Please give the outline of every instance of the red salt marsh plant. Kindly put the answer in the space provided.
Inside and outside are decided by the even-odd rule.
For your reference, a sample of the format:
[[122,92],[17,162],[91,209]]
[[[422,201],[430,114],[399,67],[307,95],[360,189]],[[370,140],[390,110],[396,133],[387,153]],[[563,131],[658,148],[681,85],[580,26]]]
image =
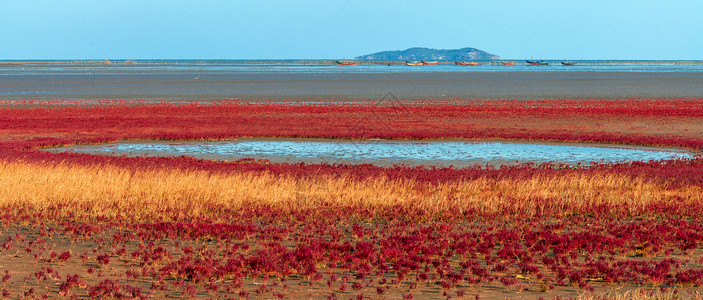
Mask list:
[[[605,171],[624,166],[569,170],[523,168],[531,176],[481,177],[469,180],[412,181],[408,178],[392,180],[377,177],[279,176],[255,173],[216,173],[195,170],[129,169],[108,165],[13,163],[3,163],[4,223],[9,228],[21,224],[41,227],[43,223],[61,221],[57,229],[39,228],[45,239],[60,231],[76,243],[102,245],[88,252],[82,263],[95,264],[99,280],[80,277],[94,296],[128,295],[120,278],[145,281],[183,280],[176,290],[180,296],[227,290],[215,287],[220,280],[243,281],[302,279],[320,289],[393,293],[408,287],[428,284],[442,293],[494,283],[513,288],[522,284],[538,284],[552,290],[568,284],[591,290],[594,281],[609,284],[654,285],[666,287],[689,286],[698,282],[697,261],[687,262],[701,248],[701,185],[686,183],[672,186],[670,182],[626,175],[616,176]],[[5,237],[3,249],[28,249],[29,255],[41,246],[19,233]],[[50,251],[45,262],[70,264],[72,258],[61,251]],[[284,293],[277,287],[259,285],[249,292],[264,294]],[[109,283],[119,284],[119,294],[103,294]],[[132,272],[111,269],[142,268],[137,279]],[[40,269],[38,284],[49,273]],[[158,283],[151,292],[165,292]],[[335,283],[347,274],[350,279]],[[93,276],[89,270],[82,276]]]
[[286,137],[368,138],[374,137],[400,139],[449,138],[483,139],[488,138],[576,141],[674,146],[695,149],[703,149],[703,127],[700,123],[703,99],[633,99],[611,100],[590,99],[558,100],[482,101],[427,102],[397,107],[388,107],[359,104],[369,102],[361,101],[338,104],[300,105],[219,102],[191,105],[162,103],[131,106],[111,103],[97,106],[8,107],[0,110],[0,134],[10,137],[52,137],[73,140],[114,140],[127,138],[190,139],[225,139],[245,136]]
[[[701,149],[701,99],[626,99],[622,100],[467,101],[413,104],[402,108],[353,105],[283,105],[232,103],[197,105],[103,103],[95,106],[12,107],[0,109],[0,223],[0,273],[4,268],[3,297],[46,297],[145,298],[182,297],[238,298],[363,297],[412,298],[418,296],[486,296],[488,290],[501,290],[493,297],[574,295],[572,287],[597,292],[620,286],[672,290],[694,289],[703,282],[701,269],[703,163],[701,159],[602,165],[595,165],[585,169],[554,164],[464,169],[292,164],[274,164],[263,161],[212,162],[188,158],[111,157],[38,151],[43,146],[111,141],[125,138],[146,139],[225,139],[247,136],[355,138],[493,138],[538,140],[593,141]],[[348,131],[371,116],[381,116],[379,121],[363,122],[363,135]]]
[[[248,290],[250,294],[303,296],[290,286],[299,284],[316,290],[317,295],[366,293],[396,295],[426,291],[436,294],[464,292],[481,293],[481,287],[495,285],[511,288],[521,286],[548,291],[574,285],[587,290],[617,285],[634,286],[650,286],[685,289],[701,282],[700,261],[693,261],[700,254],[701,222],[672,220],[624,221],[589,218],[587,222],[574,217],[562,222],[546,224],[538,220],[505,222],[498,220],[480,223],[432,222],[421,224],[402,222],[357,224],[352,221],[280,222],[273,227],[251,224],[244,235],[239,233],[244,228],[213,224],[221,235],[183,235],[179,228],[199,228],[197,224],[165,224],[117,225],[133,232],[128,238],[117,237],[114,225],[94,231],[91,240],[76,239],[57,231],[51,235],[55,241],[71,241],[74,246],[85,247],[101,239],[119,249],[126,248],[130,251],[113,251],[115,258],[108,269],[99,265],[98,276],[85,272],[56,276],[56,270],[42,266],[27,284],[37,286],[34,291],[42,294],[44,282],[54,280],[64,288],[58,291],[102,297],[158,297],[168,295],[219,295],[223,297]],[[359,239],[344,234],[362,225],[367,238]],[[271,235],[271,229],[285,225],[289,230]],[[99,261],[104,255],[97,250],[90,260]]]

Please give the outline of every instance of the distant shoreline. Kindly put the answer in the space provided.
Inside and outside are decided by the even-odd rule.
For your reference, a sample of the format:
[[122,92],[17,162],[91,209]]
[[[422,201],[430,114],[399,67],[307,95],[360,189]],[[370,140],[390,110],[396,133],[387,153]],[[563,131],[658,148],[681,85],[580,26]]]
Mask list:
[[[126,65],[137,64],[135,65],[158,63],[162,64],[170,62],[175,63],[222,63],[226,62],[239,63],[249,63],[253,64],[271,62],[295,62],[301,64],[324,65],[334,65],[336,60],[332,59],[181,59],[117,59],[101,60],[91,59],[89,60],[0,60],[0,65]],[[661,64],[690,65],[703,65],[703,60],[586,60],[564,59],[540,59],[540,61],[550,62],[555,64],[563,61],[576,62],[579,64],[649,64],[657,65]],[[380,64],[403,65],[405,61],[358,60],[358,59],[342,59],[345,61],[352,61],[361,64]],[[496,60],[472,60],[478,62],[499,64],[504,61],[510,61],[518,63],[525,63],[525,61],[531,59],[500,59]],[[455,61],[439,61],[438,64],[453,64]]]

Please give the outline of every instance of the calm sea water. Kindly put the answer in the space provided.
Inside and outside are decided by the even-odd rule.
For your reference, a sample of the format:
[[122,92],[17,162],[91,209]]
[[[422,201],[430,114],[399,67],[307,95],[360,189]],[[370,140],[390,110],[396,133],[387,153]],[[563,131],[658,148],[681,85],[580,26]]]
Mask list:
[[23,62],[0,61],[0,99],[256,99],[339,99],[378,98],[390,92],[401,98],[513,98],[520,99],[555,98],[703,97],[703,64],[698,62],[648,61],[577,61],[575,66],[562,66],[558,60],[547,66],[531,66],[518,59],[515,66],[505,66],[498,62],[484,63],[478,66],[459,66],[449,63],[432,66],[411,67],[400,63],[385,64],[364,63],[354,66],[339,66],[330,60],[281,60],[277,61],[213,60],[160,60],[127,62],[118,59],[108,64],[98,61]]

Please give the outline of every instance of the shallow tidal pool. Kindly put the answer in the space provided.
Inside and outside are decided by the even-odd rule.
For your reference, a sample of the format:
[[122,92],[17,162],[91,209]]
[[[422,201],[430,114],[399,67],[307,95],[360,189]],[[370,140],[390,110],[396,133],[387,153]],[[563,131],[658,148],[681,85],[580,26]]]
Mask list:
[[240,139],[231,141],[203,142],[194,141],[190,142],[130,141],[109,144],[65,147],[49,149],[50,151],[135,156],[190,156],[198,158],[217,160],[234,160],[244,158],[268,159],[273,162],[304,163],[344,163],[355,164],[368,163],[385,166],[400,164],[408,165],[445,166],[463,167],[477,165],[500,165],[527,162],[539,163],[552,162],[587,165],[593,162],[643,161],[682,158],[693,158],[691,154],[681,150],[672,149],[585,144],[500,142],[448,141],[439,140],[431,141],[361,140],[284,139],[283,139]]

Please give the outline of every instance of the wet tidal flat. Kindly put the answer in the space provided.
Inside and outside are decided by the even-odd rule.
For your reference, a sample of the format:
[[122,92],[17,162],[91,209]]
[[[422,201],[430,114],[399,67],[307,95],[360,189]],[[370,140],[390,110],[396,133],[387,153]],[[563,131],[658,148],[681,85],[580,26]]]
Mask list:
[[698,97],[703,95],[703,67],[699,65],[654,65],[650,67],[630,64],[532,67],[507,67],[487,66],[474,69],[454,66],[429,66],[422,68],[370,65],[347,68],[337,66],[305,65],[279,63],[267,64],[219,64],[215,62],[189,63],[176,61],[153,64],[119,65],[0,65],[0,99],[36,99],[49,100],[106,99],[187,100],[240,99],[254,101],[277,100],[297,101],[313,99],[342,100],[381,98],[389,92],[400,99],[524,99],[595,98],[677,98]]

